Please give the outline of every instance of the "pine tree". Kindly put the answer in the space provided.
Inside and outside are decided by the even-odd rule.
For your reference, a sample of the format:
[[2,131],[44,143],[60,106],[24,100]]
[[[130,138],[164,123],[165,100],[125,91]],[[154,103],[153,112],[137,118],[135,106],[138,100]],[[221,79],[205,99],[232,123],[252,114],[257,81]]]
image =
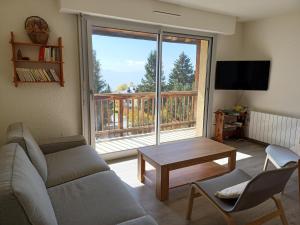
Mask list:
[[[147,62],[145,65],[145,70],[146,72],[144,76],[141,81],[141,84],[137,86],[138,91],[141,92],[154,92],[156,89],[156,51],[151,51],[148,57]],[[164,91],[166,88],[165,82],[165,78],[162,71],[161,80],[161,91]]]
[[[111,89],[109,83],[108,85],[104,79],[103,81],[103,78],[101,74],[101,70],[100,68],[101,64],[100,63],[96,58],[96,51],[93,50],[93,67],[94,85],[94,89],[96,93],[111,93]],[[102,125],[101,114],[99,113],[95,116],[97,116],[97,122],[96,127],[97,125],[97,130],[101,130]],[[105,113],[104,118],[110,118],[110,115],[108,115],[107,110],[107,105],[102,106],[100,107],[104,107],[104,111]],[[109,123],[109,119],[106,120],[108,120],[107,123]],[[112,106],[110,105],[109,107],[111,108]],[[110,111],[111,113],[111,110]]]
[[192,86],[194,81],[194,72],[192,63],[190,58],[183,52],[179,55],[179,56],[177,60],[175,60],[174,64],[174,68],[173,68],[169,77],[169,81],[168,88],[169,90],[178,91],[188,90],[192,90]]
[[96,52],[97,51],[93,50],[93,62],[94,68],[93,66],[94,83],[94,88],[96,93],[98,93],[102,92],[105,87],[107,87],[107,85],[105,81],[102,77],[101,72],[100,66],[101,66],[100,62],[96,59]]
[[105,88],[102,92],[103,93],[111,93],[111,88],[109,84],[107,84]]

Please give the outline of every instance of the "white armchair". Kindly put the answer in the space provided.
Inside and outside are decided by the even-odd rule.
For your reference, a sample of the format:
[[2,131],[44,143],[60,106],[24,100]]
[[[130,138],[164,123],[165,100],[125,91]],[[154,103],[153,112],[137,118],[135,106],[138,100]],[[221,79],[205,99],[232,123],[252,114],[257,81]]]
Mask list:
[[291,148],[291,149],[283,147],[276,145],[269,145],[266,149],[266,154],[267,154],[263,170],[267,170],[268,164],[270,160],[272,163],[277,169],[285,167],[288,164],[294,162],[294,163],[298,163],[298,175],[299,195],[300,198],[300,144],[298,144]]

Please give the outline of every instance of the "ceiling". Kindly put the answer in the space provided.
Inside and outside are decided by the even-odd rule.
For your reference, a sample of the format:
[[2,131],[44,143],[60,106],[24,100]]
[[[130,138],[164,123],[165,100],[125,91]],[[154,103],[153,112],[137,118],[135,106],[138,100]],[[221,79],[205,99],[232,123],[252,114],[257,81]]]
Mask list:
[[236,16],[239,21],[248,21],[266,18],[287,13],[293,11],[300,10],[300,0],[159,0],[159,1],[177,4],[183,6],[203,10],[211,12],[219,13],[227,15]]

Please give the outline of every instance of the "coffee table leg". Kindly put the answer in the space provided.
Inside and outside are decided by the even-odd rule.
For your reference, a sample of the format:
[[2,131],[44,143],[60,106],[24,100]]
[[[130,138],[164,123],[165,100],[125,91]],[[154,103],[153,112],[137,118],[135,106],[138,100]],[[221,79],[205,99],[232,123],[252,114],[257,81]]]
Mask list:
[[168,199],[169,189],[169,172],[167,166],[156,167],[156,194],[157,198],[161,201],[163,201]]
[[145,176],[145,159],[144,161],[143,156],[139,151],[138,154],[138,178],[140,182],[144,183],[145,179],[144,174]]
[[228,158],[228,167],[230,171],[234,170],[236,167],[236,151],[232,151],[230,154],[230,156]]

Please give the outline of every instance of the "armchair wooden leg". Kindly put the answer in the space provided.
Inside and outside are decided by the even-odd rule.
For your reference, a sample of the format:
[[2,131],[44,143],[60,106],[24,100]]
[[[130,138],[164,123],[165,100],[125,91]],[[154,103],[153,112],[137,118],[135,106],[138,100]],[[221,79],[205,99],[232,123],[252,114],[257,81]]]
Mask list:
[[286,217],[285,214],[282,204],[280,200],[274,197],[271,199],[273,199],[279,211],[281,220],[283,225],[288,225],[288,222]]
[[263,169],[263,171],[266,171],[269,163],[269,159],[267,154],[265,161]]
[[191,185],[188,199],[188,205],[186,217],[187,220],[190,220],[191,218],[192,211],[194,198],[195,192],[196,191],[194,185]]
[[230,214],[223,214],[223,216],[224,216],[226,221],[228,225],[235,225],[236,224],[234,220]]
[[[192,211],[194,198],[196,198],[202,196],[207,197],[196,185],[192,184],[190,189],[188,203],[188,208],[186,216],[187,221],[188,220],[192,219],[191,218]],[[208,198],[207,198],[213,205],[224,217],[228,225],[236,225],[236,224],[233,218],[230,214],[223,211],[211,200]]]

